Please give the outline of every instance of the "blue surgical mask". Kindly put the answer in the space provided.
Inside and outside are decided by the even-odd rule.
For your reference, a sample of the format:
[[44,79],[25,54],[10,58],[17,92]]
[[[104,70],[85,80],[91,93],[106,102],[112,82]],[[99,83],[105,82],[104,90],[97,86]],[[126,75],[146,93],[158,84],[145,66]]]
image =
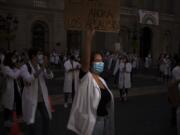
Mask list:
[[99,74],[103,72],[104,70],[104,63],[102,62],[95,62],[94,64],[93,62],[93,67],[92,67],[94,72]]

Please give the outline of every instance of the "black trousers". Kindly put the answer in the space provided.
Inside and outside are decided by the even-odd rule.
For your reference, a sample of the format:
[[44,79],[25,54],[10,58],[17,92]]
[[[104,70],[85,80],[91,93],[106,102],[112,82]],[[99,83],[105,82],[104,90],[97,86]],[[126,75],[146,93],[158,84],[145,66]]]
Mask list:
[[[14,106],[16,113],[18,117],[22,116],[22,99],[21,95],[18,90],[18,89],[15,88],[14,93]],[[16,86],[16,83],[15,84]]]
[[44,102],[42,102],[38,103],[38,104],[35,116],[35,123],[33,124],[28,125],[28,135],[48,135],[49,133],[49,129],[50,121],[48,113]]
[[4,108],[3,115],[3,120],[4,122],[9,120],[12,121],[13,121],[13,110],[10,110],[6,108]]
[[173,126],[176,126],[177,117],[176,116],[177,107],[173,107],[171,111],[171,122]]
[[[73,101],[75,93],[75,83],[73,79],[72,84],[72,94],[71,92],[72,101]],[[64,93],[64,100],[66,104],[68,101],[68,100],[70,93]]]

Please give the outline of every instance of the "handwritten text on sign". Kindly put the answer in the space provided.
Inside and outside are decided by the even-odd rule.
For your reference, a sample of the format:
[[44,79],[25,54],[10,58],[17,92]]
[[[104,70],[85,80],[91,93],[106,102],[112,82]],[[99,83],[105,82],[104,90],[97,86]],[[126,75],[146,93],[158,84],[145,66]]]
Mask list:
[[[92,26],[94,26],[96,30],[101,31],[110,31],[110,32],[119,30],[119,13],[116,7],[117,6],[109,5],[105,5],[97,0],[95,1],[92,0],[92,3],[88,1],[88,5],[86,2],[82,2],[78,4],[68,3],[69,2],[65,3],[70,5],[66,5],[65,12],[65,25],[67,29],[74,29],[81,30],[86,29]],[[98,1],[98,4],[95,2]],[[105,3],[106,0],[104,0]],[[116,0],[112,0],[114,1]],[[81,9],[83,10],[80,10]]]

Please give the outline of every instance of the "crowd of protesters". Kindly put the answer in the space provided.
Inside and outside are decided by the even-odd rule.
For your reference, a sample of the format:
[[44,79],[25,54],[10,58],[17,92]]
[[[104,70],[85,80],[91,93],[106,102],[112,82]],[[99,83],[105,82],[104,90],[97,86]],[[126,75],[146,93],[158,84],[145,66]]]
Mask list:
[[[120,53],[113,53],[109,51],[105,51],[100,53],[95,53],[91,56],[91,45],[94,35],[94,31],[88,31],[86,32],[84,47],[80,58],[80,52],[76,50],[76,51],[62,55],[57,53],[57,52],[54,48],[50,54],[46,53],[39,49],[32,49],[21,51],[22,52],[0,50],[0,83],[0,96],[0,106],[2,106],[3,112],[3,126],[8,129],[13,125],[13,112],[15,111],[19,120],[21,120],[26,123],[27,128],[29,135],[48,135],[49,133],[50,120],[52,119],[51,108],[48,92],[45,79],[52,79],[54,75],[50,67],[64,68],[64,83],[63,87],[64,97],[64,107],[68,109],[68,103],[71,95],[72,101],[72,107],[68,123],[68,129],[69,129],[80,135],[114,135],[113,122],[114,116],[114,100],[113,95],[106,83],[109,77],[113,77],[116,87],[119,91],[119,95],[120,101],[128,101],[128,92],[132,85],[132,74],[138,72],[142,67],[146,70],[152,69],[153,65],[152,57],[150,53],[143,60],[136,54],[129,54],[124,52]],[[156,65],[159,72],[159,76],[162,77],[165,82],[170,82],[168,86],[169,92],[169,101],[172,106],[172,122],[177,125],[178,133],[180,133],[179,124],[180,126],[180,100],[179,93],[180,85],[179,87],[180,75],[180,58],[171,56],[167,54],[160,54],[159,58],[155,65]],[[86,128],[82,128],[84,124],[86,124]]]
[[[26,124],[29,135],[44,135],[48,134],[49,122],[52,117],[48,96],[48,92],[46,84],[45,79],[53,79],[53,74],[49,67],[49,56],[45,54],[40,50],[34,49],[30,49],[27,51],[22,53],[18,53],[17,51],[10,52],[0,51],[1,60],[0,58],[1,64],[1,69],[0,67],[1,75],[1,103],[3,107],[3,127],[7,128],[6,132],[8,133],[13,124],[13,112],[16,112],[18,118],[23,120]],[[1,134],[6,134],[5,132]]]

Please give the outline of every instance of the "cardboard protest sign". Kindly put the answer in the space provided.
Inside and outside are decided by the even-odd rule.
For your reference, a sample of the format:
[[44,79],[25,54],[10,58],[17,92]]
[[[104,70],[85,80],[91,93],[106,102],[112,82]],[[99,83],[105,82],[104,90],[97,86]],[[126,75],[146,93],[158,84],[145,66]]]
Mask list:
[[119,11],[118,0],[66,0],[65,3],[65,25],[66,29],[71,29],[82,30],[87,29],[92,26],[94,26],[97,31],[113,32],[118,31],[119,31],[119,20],[120,16]]

